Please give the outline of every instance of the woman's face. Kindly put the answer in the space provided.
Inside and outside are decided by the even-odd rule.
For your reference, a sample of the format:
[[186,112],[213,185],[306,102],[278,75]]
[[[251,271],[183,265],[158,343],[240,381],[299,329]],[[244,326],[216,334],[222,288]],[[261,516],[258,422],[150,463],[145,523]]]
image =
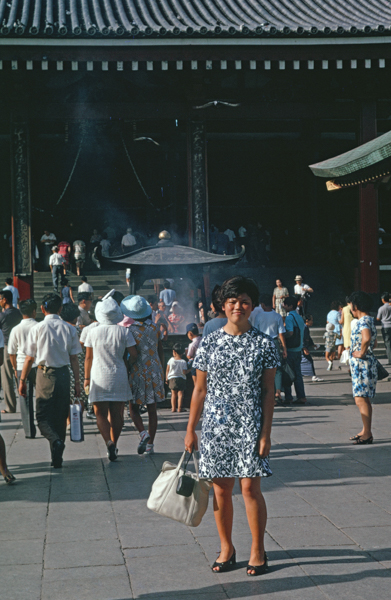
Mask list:
[[276,280],[276,283],[277,287],[282,287],[282,283],[281,280],[277,279],[279,280]]
[[226,300],[223,306],[223,309],[228,320],[234,324],[239,325],[248,320],[250,316],[253,309],[253,305],[250,297],[245,293],[244,293],[235,298],[230,298]]

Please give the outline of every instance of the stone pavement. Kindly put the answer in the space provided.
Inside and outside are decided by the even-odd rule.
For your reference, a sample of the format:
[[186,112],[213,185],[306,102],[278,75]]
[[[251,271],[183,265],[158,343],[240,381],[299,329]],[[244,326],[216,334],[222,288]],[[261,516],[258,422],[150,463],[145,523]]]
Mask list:
[[67,442],[63,471],[50,469],[48,444],[45,439],[25,440],[18,415],[4,415],[0,428],[7,444],[9,464],[18,481],[12,488],[0,483],[0,597],[9,600],[166,600],[171,598],[189,600],[257,599],[263,597],[278,600],[366,600],[391,597],[391,418],[391,383],[380,383],[374,409],[374,446],[354,447],[347,439],[360,429],[360,417],[352,401],[350,382],[346,373],[335,371],[326,374],[323,361],[316,361],[320,375],[327,379],[323,384],[306,384],[310,405],[276,409],[271,460],[274,476],[262,481],[269,512],[266,540],[271,572],[260,578],[247,578],[245,568],[249,553],[250,539],[243,501],[237,487],[235,491],[234,541],[238,559],[237,569],[227,574],[215,575],[209,570],[219,548],[211,501],[201,526],[192,529],[154,514],[145,507],[148,494],[164,460],[178,461],[182,451],[187,415],[161,410],[156,452],[153,457],[138,456],[136,451],[138,436],[128,420],[119,444],[120,457],[116,463],[109,463],[105,455],[105,448],[94,424],[86,423],[86,441],[81,444]]

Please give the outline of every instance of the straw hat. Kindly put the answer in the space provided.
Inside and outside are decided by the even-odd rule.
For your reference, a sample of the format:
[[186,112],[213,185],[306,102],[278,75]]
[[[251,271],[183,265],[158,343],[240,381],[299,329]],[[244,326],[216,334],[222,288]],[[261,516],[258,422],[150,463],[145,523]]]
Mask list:
[[297,275],[295,278],[295,281],[302,281],[303,279],[301,275]]

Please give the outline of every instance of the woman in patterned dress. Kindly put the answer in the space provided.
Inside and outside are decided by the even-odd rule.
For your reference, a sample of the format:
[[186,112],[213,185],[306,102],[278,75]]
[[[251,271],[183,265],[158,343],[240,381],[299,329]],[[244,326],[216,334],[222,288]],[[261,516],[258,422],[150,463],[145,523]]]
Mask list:
[[[132,399],[129,406],[131,418],[140,435],[140,441],[138,447],[138,454],[154,454],[154,440],[157,428],[157,413],[156,404],[165,400],[163,368],[164,359],[162,343],[160,337],[160,330],[151,320],[152,309],[148,302],[143,297],[136,295],[125,298],[121,303],[121,309],[124,315],[134,320],[133,324],[128,326],[136,342],[138,354],[138,358],[132,369],[129,379],[130,386],[132,391]],[[140,406],[147,406],[149,424],[148,433],[145,429],[140,412]]]
[[[80,315],[79,307],[73,303],[67,303],[63,305],[60,316],[66,322],[76,328],[79,339],[81,335],[81,331],[77,324],[77,320]],[[79,375],[81,391],[79,398],[82,409],[87,407],[88,398],[84,389],[84,372],[85,350],[82,345],[83,351],[78,354],[79,371]],[[75,380],[72,368],[68,365],[70,376],[71,387],[70,388],[70,402],[73,402],[74,398],[74,390]]]
[[286,312],[283,306],[283,302],[285,298],[289,297],[289,292],[287,288],[282,286],[282,282],[279,278],[276,281],[276,287],[273,292],[273,309],[285,319],[286,316]]
[[231,569],[236,562],[236,553],[232,540],[233,505],[232,494],[236,476],[239,479],[252,536],[252,543],[247,573],[251,576],[264,574],[268,566],[264,543],[264,534],[266,523],[266,508],[260,485],[260,477],[272,475],[268,458],[271,445],[270,437],[274,404],[274,379],[278,361],[276,349],[271,338],[252,327],[248,320],[254,307],[258,306],[259,292],[253,280],[238,276],[227,280],[222,286],[220,292],[220,302],[228,320],[226,325],[202,339],[194,363],[197,372],[185,442],[185,450],[190,451],[198,449],[198,439],[195,430],[204,409],[200,448],[200,477],[213,479],[214,495],[214,512],[221,543],[220,555],[212,567],[213,572],[223,572]]
[[372,409],[371,400],[375,397],[377,378],[377,363],[373,351],[377,344],[377,333],[373,318],[368,316],[373,304],[372,298],[364,292],[355,292],[349,298],[352,313],[354,318],[359,319],[352,331],[350,349],[350,365],[352,380],[353,395],[360,412],[363,424],[362,430],[356,435],[350,438],[356,445],[367,444],[372,444],[373,438],[371,429],[372,419]]

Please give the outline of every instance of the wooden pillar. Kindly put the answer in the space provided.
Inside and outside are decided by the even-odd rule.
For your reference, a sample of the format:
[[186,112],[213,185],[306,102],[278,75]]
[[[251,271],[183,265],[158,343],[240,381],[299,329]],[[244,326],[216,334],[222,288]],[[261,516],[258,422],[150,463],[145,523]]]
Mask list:
[[189,245],[199,249],[207,251],[209,248],[209,223],[208,196],[207,183],[205,126],[203,122],[197,121],[190,121],[188,129],[188,219]]
[[21,301],[33,297],[33,272],[31,226],[30,180],[29,171],[29,134],[27,121],[14,120],[11,125],[11,165],[12,187],[12,229],[13,241],[12,250],[14,285],[18,288]]
[[[378,248],[378,193],[373,184],[359,185],[359,239],[360,261],[360,289],[371,294],[377,294],[379,291],[379,271]],[[360,144],[365,143],[375,138],[377,133],[376,120],[376,101],[364,101],[361,106],[360,117]]]

